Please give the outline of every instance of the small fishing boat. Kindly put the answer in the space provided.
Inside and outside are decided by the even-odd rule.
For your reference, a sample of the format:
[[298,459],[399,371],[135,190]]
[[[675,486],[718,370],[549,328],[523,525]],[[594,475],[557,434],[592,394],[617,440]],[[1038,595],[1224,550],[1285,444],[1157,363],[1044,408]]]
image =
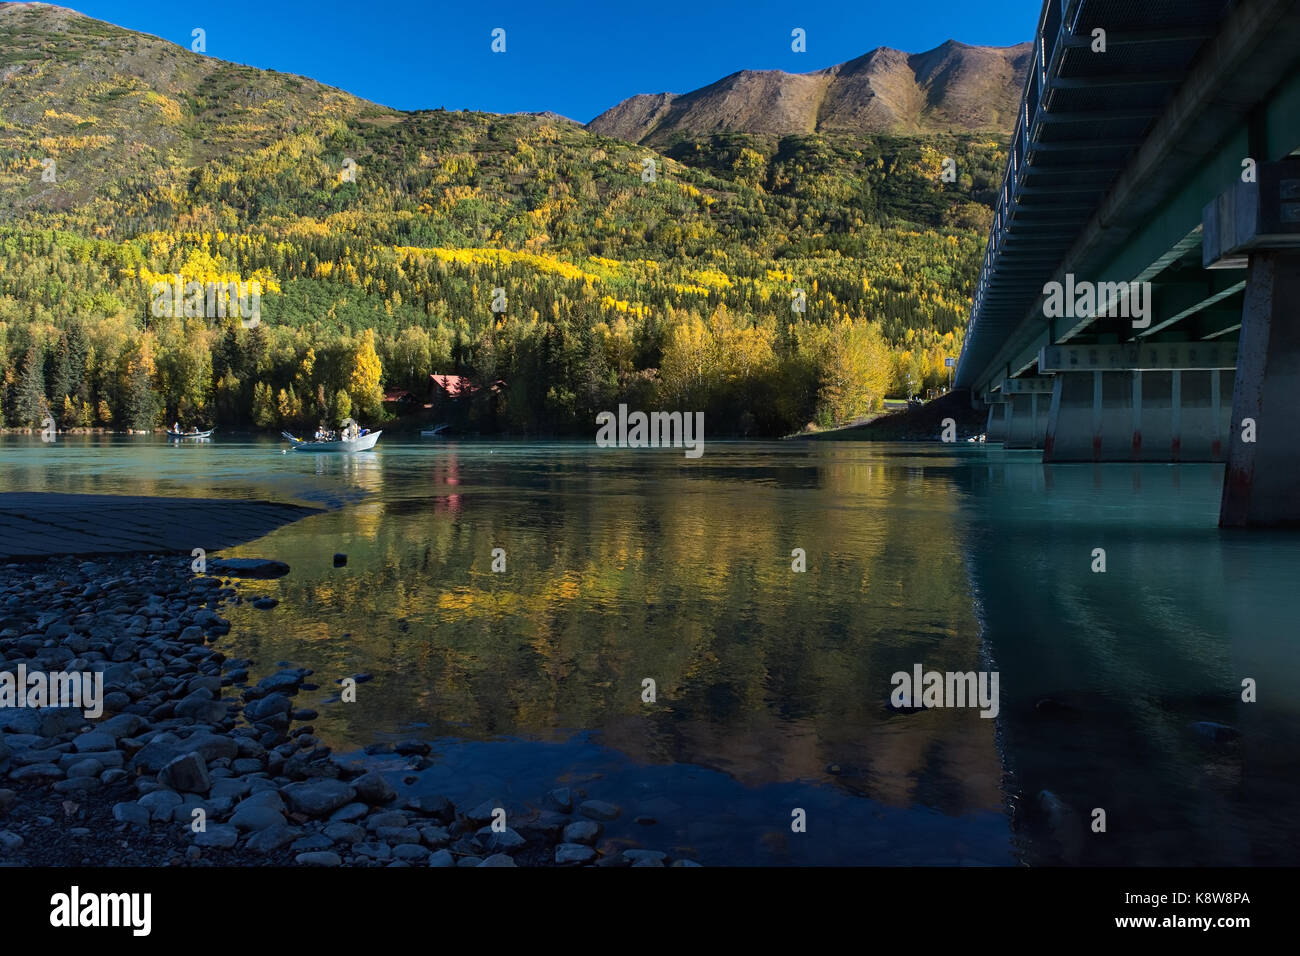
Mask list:
[[422,438],[429,438],[436,437],[450,427],[448,424],[441,424],[431,429],[422,429],[420,433]]
[[178,432],[168,429],[166,434],[169,439],[187,440],[204,439],[210,438],[216,429],[198,432]]
[[292,450],[308,452],[331,452],[350,453],[373,449],[383,430],[371,432],[367,429],[359,429],[355,422],[348,418],[338,432],[339,437],[327,440],[315,440],[309,441],[298,438],[287,432],[282,432],[282,436],[289,441]]

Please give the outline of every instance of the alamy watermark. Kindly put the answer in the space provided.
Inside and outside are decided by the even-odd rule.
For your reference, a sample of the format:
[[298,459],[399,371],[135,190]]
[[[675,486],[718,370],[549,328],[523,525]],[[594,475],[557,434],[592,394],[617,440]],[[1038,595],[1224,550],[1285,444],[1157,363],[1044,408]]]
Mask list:
[[261,284],[257,280],[201,283],[197,281],[184,282],[180,274],[174,276],[172,282],[156,281],[151,286],[151,312],[154,317],[217,318],[240,317],[243,328],[255,328],[260,322]]
[[599,412],[596,417],[597,430],[596,441],[597,447],[641,448],[680,447],[685,449],[685,458],[700,458],[704,450],[704,412],[628,412],[627,404],[619,404],[617,413],[606,411]]
[[56,707],[81,709],[87,719],[97,719],[103,712],[103,672],[28,672],[25,664],[19,663],[15,672],[6,671],[0,672],[0,708],[33,708]]
[[922,664],[914,664],[912,672],[895,672],[891,677],[891,684],[895,686],[890,697],[891,706],[899,709],[924,708],[956,708],[979,707],[981,718],[996,718],[999,711],[998,691],[999,671],[944,672],[932,671],[923,672]]
[[57,928],[100,927],[129,927],[135,937],[151,935],[151,894],[138,892],[126,893],[84,893],[74,884],[67,893],[55,893],[50,900],[51,908],[50,925]]
[[1089,318],[1118,317],[1131,319],[1133,328],[1147,328],[1151,323],[1152,287],[1150,282],[1076,282],[1074,274],[1067,272],[1064,283],[1054,281],[1046,283],[1043,288],[1044,302],[1043,313],[1046,318]]

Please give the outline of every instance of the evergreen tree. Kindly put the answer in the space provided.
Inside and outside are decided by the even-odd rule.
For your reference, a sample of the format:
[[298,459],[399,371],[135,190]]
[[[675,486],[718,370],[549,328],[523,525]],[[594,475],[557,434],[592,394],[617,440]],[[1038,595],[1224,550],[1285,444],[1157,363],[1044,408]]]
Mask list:
[[133,430],[149,431],[156,427],[160,402],[152,387],[148,368],[143,361],[132,362],[125,412],[127,427]]
[[41,351],[34,343],[29,349],[25,359],[24,370],[15,401],[16,423],[21,426],[33,427],[41,424],[48,404],[45,392],[45,379]]

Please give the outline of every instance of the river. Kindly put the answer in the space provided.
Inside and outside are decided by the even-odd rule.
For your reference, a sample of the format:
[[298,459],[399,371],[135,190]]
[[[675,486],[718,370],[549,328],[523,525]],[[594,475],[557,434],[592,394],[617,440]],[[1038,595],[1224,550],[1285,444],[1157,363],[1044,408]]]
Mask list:
[[[1221,465],[1042,466],[1038,454],[991,446],[710,442],[699,460],[672,450],[599,449],[590,444],[382,440],[376,452],[352,456],[281,454],[281,443],[219,435],[212,443],[168,445],[153,437],[0,438],[0,490],[255,498],[318,505],[326,510],[229,553],[288,561],[291,574],[253,587],[280,600],[272,610],[232,606],[224,653],[254,659],[254,680],[283,662],[313,668],[319,689],[299,695],[320,738],[339,753],[418,736],[434,745],[434,766],[409,776],[412,791],[534,805],[548,788],[568,784],[625,810],[605,831],[614,840],[677,849],[711,864],[1290,864],[1300,857],[1300,777],[1295,772],[1300,725],[1300,535],[1218,531]],[[997,670],[1000,690],[995,718],[969,707],[902,711],[890,707],[891,676],[918,666],[943,672]],[[355,703],[340,701],[337,679],[362,673]],[[1064,815],[1054,819],[1036,795],[1047,789]],[[1242,680],[1255,681],[1257,701],[1242,702]],[[806,832],[791,829],[802,809]]]

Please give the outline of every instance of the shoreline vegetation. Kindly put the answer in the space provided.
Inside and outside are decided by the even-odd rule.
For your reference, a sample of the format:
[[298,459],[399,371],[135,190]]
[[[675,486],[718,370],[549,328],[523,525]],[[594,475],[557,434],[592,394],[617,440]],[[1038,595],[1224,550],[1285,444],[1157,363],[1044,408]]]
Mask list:
[[[959,391],[946,393],[916,408],[904,406],[887,407],[846,423],[822,428],[813,423],[786,435],[769,437],[785,440],[908,441],[939,441],[944,417],[952,417],[956,423],[958,440],[979,436],[984,431],[985,413],[971,408],[968,393]],[[379,418],[375,426],[392,435],[414,437],[435,424],[430,418],[399,417]],[[571,439],[577,436],[571,434],[531,435],[497,432],[485,434],[449,430],[442,436],[444,440],[472,439],[541,441]],[[169,431],[164,425],[145,430],[119,429],[97,426],[57,428],[56,435],[165,435]],[[274,428],[229,429],[223,436],[279,437],[281,430]],[[31,427],[0,427],[0,435],[39,435],[43,430]],[[734,440],[753,436],[723,433],[710,435],[715,439]]]
[[[419,771],[433,765],[428,742],[416,739],[371,746],[356,755],[336,755],[312,733],[316,712],[294,703],[298,691],[317,689],[304,669],[228,657],[218,648],[231,623],[218,612],[244,602],[238,577],[288,573],[279,562],[212,560],[205,575],[190,570],[189,557],[152,554],[0,563],[0,671],[95,672],[103,677],[102,716],[91,722],[79,708],[0,708],[0,856],[9,864],[29,865],[572,866],[699,866],[655,850],[601,842],[602,822],[618,818],[621,807],[560,786],[522,808],[484,794],[481,804],[455,806],[447,798],[407,792]],[[320,682],[367,681],[368,674],[318,676]]]

